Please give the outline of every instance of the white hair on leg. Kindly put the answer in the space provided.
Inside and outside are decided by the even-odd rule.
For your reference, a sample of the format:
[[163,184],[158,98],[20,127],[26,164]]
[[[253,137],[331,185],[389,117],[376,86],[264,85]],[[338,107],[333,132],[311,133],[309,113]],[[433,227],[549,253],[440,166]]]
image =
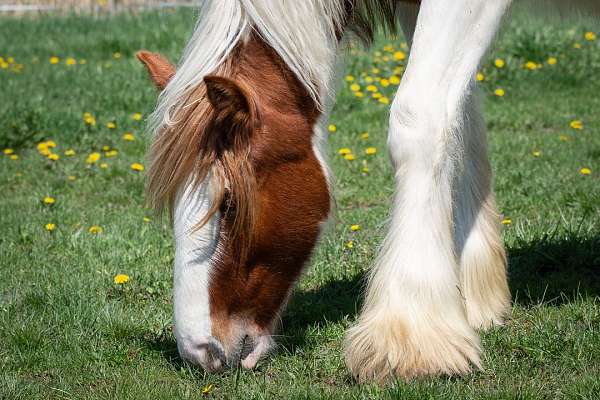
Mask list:
[[370,275],[365,302],[357,324],[349,330],[345,345],[347,366],[359,380],[375,379],[384,381],[390,374],[406,378],[437,373],[456,374],[469,372],[471,365],[480,366],[480,344],[475,332],[468,324],[459,288],[458,264],[454,250],[452,197],[455,189],[457,171],[462,167],[464,149],[461,136],[467,134],[465,101],[469,95],[475,73],[481,60],[497,31],[502,18],[510,4],[510,0],[457,0],[450,2],[424,0],[421,5],[407,69],[391,109],[389,136],[390,153],[396,172],[397,187],[389,230]]
[[495,324],[501,324],[510,307],[510,292],[508,286],[506,272],[506,256],[500,233],[499,217],[496,207],[492,184],[492,173],[487,154],[487,146],[484,122],[476,103],[475,97],[470,95],[466,104],[466,116],[463,138],[465,151],[463,168],[458,175],[456,184],[454,208],[454,231],[457,255],[460,261],[460,280],[469,324],[474,328],[487,328]]

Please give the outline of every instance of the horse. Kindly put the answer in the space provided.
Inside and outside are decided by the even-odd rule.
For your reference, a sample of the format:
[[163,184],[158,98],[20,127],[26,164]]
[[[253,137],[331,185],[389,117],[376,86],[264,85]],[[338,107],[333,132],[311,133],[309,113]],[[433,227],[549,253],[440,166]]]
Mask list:
[[[355,324],[349,329],[344,340],[345,363],[356,380],[384,382],[394,377],[405,379],[434,375],[461,375],[482,367],[478,331],[502,324],[510,310],[511,298],[507,280],[506,259],[487,152],[485,125],[477,102],[475,74],[510,7],[512,0],[316,0],[275,2],[267,0],[202,0],[199,19],[177,68],[158,54],[141,51],[138,55],[161,93],[148,127],[153,134],[147,188],[149,203],[159,210],[169,210],[173,221],[176,246],[174,266],[174,331],[181,358],[212,372],[239,365],[251,369],[271,351],[275,323],[320,237],[332,211],[331,173],[327,167],[325,123],[333,98],[337,66],[347,42],[355,36],[368,43],[377,28],[393,32],[400,25],[410,46],[408,64],[389,111],[388,147],[396,184],[388,230],[367,279],[365,301]],[[599,0],[572,0],[567,6],[558,0],[546,0],[542,5],[600,15]]]

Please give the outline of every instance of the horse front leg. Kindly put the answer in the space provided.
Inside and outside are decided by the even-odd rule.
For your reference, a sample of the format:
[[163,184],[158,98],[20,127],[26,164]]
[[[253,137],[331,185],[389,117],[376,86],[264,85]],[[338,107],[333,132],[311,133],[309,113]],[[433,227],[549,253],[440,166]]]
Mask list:
[[365,302],[357,323],[348,332],[345,345],[346,363],[355,377],[361,381],[374,379],[382,382],[392,375],[407,379],[415,376],[466,373],[474,366],[480,367],[480,348],[478,336],[468,323],[460,288],[459,267],[455,244],[453,201],[459,188],[458,179],[465,166],[465,136],[471,133],[467,127],[470,120],[468,102],[475,73],[498,28],[502,17],[510,4],[510,0],[457,0],[445,2],[422,0],[407,69],[391,109],[388,143],[391,159],[396,171],[395,175],[397,188],[393,203],[389,230],[370,274]]

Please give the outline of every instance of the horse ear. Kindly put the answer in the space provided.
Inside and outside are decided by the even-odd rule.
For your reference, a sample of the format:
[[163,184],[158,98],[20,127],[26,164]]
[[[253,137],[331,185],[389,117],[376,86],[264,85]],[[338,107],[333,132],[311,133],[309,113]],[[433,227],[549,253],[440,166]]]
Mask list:
[[138,60],[142,62],[148,71],[151,79],[155,85],[159,90],[163,90],[166,86],[174,74],[176,70],[173,64],[167,59],[159,54],[143,50],[136,53]]
[[258,127],[260,123],[258,108],[252,92],[246,85],[241,82],[220,76],[210,75],[204,77],[208,99],[216,113],[215,119],[218,123],[231,125],[230,128],[236,128],[251,131]]

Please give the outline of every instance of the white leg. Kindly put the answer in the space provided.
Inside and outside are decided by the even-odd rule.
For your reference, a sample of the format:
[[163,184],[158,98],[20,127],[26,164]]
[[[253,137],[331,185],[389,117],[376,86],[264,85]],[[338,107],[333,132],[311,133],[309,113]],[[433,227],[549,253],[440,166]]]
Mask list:
[[466,112],[469,117],[465,122],[463,138],[465,151],[465,158],[463,168],[457,179],[454,207],[454,230],[457,255],[460,261],[460,280],[469,324],[474,328],[487,328],[495,324],[502,324],[504,315],[510,310],[510,295],[506,274],[506,256],[500,233],[499,216],[496,207],[492,184],[492,175],[487,153],[485,127],[474,96],[470,96]]
[[478,65],[490,44],[511,0],[458,0],[448,1],[422,0],[407,69],[391,109],[389,136],[390,155],[396,170],[397,191],[393,204],[391,224],[379,255],[371,272],[364,306],[356,326],[350,329],[346,341],[346,361],[353,374],[360,380],[375,379],[381,381],[394,374],[404,378],[439,373],[456,374],[469,372],[471,365],[480,366],[478,336],[468,324],[459,288],[458,262],[455,252],[452,202],[459,172],[463,167],[465,127],[469,118],[465,103],[468,98]]
[[176,245],[174,272],[174,331],[179,352],[183,359],[201,365],[209,371],[220,369],[224,365],[223,350],[219,342],[212,338],[209,301],[209,278],[211,266],[211,259],[217,247],[219,232],[219,217],[215,216],[198,231],[193,229],[206,214],[210,207],[209,185],[203,185],[198,188],[188,185],[179,195],[174,212],[174,233]]

